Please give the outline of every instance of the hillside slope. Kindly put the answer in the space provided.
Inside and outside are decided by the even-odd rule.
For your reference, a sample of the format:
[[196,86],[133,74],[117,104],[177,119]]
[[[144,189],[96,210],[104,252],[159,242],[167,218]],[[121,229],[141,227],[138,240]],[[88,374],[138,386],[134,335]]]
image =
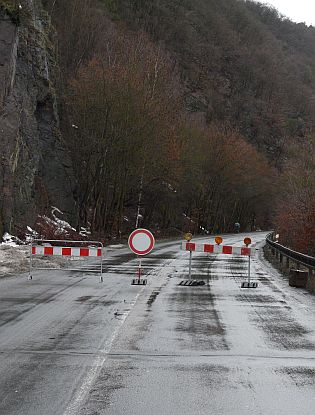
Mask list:
[[20,8],[16,8],[13,2],[5,2],[0,0],[0,150],[1,154],[0,177],[0,234],[7,232],[18,232],[20,227],[34,222],[39,212],[45,212],[52,205],[57,205],[71,216],[74,216],[73,184],[74,180],[70,158],[66,151],[60,134],[54,82],[55,59],[54,46],[51,40],[51,30],[49,18],[42,8],[40,1],[20,0]]
[[[285,243],[304,252],[313,252],[312,237],[315,231],[315,163],[314,159],[315,89],[315,28],[290,22],[272,8],[250,1],[238,0],[29,0],[24,0],[18,10],[19,26],[15,20],[15,14],[2,13],[1,26],[8,28],[2,46],[4,51],[0,77],[3,87],[2,99],[4,107],[0,122],[7,131],[2,142],[5,160],[2,164],[4,198],[1,206],[3,229],[28,224],[40,213],[47,211],[51,204],[72,215],[72,226],[88,228],[98,237],[123,238],[137,224],[151,229],[158,234],[224,232],[233,230],[235,222],[239,222],[243,230],[278,227]],[[16,1],[0,0],[3,4]]]
[[315,124],[315,108],[314,104],[315,84],[315,28],[293,23],[282,17],[275,9],[249,1],[223,0],[158,0],[118,0],[114,2],[105,1],[114,18],[123,20],[136,30],[141,28],[149,33],[157,41],[161,41],[176,59],[180,67],[182,81],[186,89],[186,103],[189,111],[202,116],[206,122],[219,121],[228,121],[235,127],[251,142],[268,154],[269,159],[282,162],[284,150],[291,140],[301,140]]

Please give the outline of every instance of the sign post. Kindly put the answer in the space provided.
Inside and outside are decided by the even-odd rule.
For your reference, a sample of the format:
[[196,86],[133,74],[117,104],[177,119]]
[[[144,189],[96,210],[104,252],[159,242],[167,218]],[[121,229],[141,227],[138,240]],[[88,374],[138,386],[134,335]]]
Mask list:
[[251,257],[249,254],[248,269],[248,285],[250,285],[251,281],[250,282],[251,272],[251,268],[250,270],[251,262]]
[[[247,282],[243,282],[241,285],[241,288],[256,288],[258,287],[258,283],[256,282],[251,282],[251,252],[248,256],[248,278]],[[244,244],[246,245],[246,249],[252,243],[251,238],[247,237],[244,240]]]
[[191,280],[191,275],[192,259],[192,251],[190,251],[189,258],[189,280]]
[[141,260],[142,256],[149,254],[153,249],[155,244],[155,240],[153,234],[149,230],[145,229],[135,229],[130,235],[128,239],[128,244],[131,251],[135,253],[138,257],[139,261],[138,270],[138,278],[132,280],[132,285],[146,285],[147,281],[146,279],[141,279],[142,268],[141,267]]
[[[192,260],[192,252],[190,249],[189,258],[189,280],[191,280],[191,276]],[[190,242],[192,240],[193,236],[190,232],[184,235],[184,239],[188,242]]]

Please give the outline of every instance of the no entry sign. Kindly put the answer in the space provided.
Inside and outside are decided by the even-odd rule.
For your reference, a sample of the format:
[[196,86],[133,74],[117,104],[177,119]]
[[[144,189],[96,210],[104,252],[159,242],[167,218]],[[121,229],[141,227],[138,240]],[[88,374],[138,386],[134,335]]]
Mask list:
[[145,255],[151,252],[154,247],[155,241],[153,234],[149,231],[145,229],[137,229],[131,233],[128,240],[129,247],[131,251],[138,255]]

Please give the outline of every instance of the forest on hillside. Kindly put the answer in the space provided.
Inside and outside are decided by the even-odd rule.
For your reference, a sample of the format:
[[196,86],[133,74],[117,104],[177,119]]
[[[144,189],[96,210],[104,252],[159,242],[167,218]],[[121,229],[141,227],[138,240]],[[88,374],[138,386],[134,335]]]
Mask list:
[[242,229],[277,228],[282,242],[298,250],[314,254],[315,214],[315,99],[315,28],[293,23],[269,6],[250,1],[222,0],[45,0],[44,4],[52,21],[59,62],[56,73],[62,136],[70,151],[78,183],[77,196],[77,226],[90,226],[92,231],[117,236],[125,234],[134,227],[140,204],[140,224],[162,234],[172,234],[190,230],[195,233],[231,231],[235,222],[241,222]]

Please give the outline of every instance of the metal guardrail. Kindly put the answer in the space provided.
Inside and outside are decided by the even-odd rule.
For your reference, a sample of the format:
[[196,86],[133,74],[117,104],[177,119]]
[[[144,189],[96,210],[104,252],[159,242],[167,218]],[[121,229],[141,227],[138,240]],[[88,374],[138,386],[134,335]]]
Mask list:
[[274,234],[275,233],[271,233],[267,235],[266,239],[267,245],[277,251],[279,254],[284,256],[298,264],[302,265],[310,270],[314,270],[315,268],[315,258],[298,252],[288,248],[278,243],[273,240]]

